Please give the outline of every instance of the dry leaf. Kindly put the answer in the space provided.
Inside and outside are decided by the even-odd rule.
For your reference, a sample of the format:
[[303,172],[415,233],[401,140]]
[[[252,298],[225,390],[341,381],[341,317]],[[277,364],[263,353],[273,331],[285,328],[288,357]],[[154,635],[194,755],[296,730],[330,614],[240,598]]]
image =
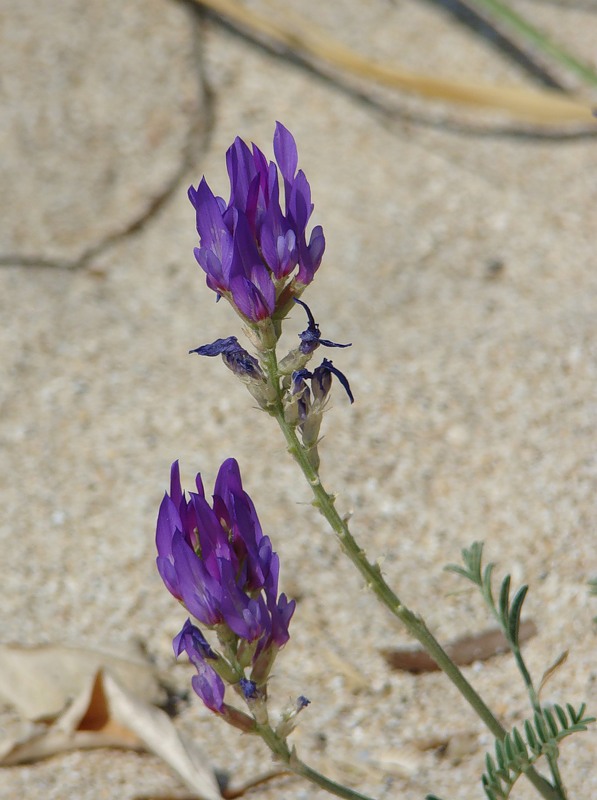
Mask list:
[[[484,661],[508,650],[508,644],[500,629],[491,629],[480,633],[461,637],[448,644],[445,649],[450,658],[459,666],[466,666],[476,661]],[[391,668],[406,671],[416,674],[440,670],[435,661],[423,650],[409,648],[381,649],[381,653]],[[528,620],[521,623],[519,633],[519,641],[523,642],[535,635],[537,631],[534,621]]]
[[0,645],[0,697],[15,708],[20,715],[31,720],[51,720],[61,713],[68,703],[88,685],[91,677],[102,667],[107,667],[123,686],[130,688],[139,696],[154,704],[162,704],[165,699],[165,694],[157,679],[154,669],[139,646],[130,643],[101,649],[80,648],[62,645],[45,645],[28,647],[12,644]]
[[221,800],[221,794],[214,773],[208,766],[207,760],[194,743],[184,741],[165,712],[148,704],[123,687],[111,674],[100,669],[87,683],[71,705],[56,721],[43,732],[37,732],[25,741],[5,743],[0,749],[0,765],[8,766],[33,761],[70,750],[103,747],[116,747],[153,752],[170,766],[199,800]]
[[295,54],[310,61],[314,59],[358,77],[371,80],[379,84],[443,101],[465,104],[475,107],[504,111],[514,118],[527,120],[540,125],[575,123],[594,131],[595,125],[590,102],[582,98],[576,98],[552,89],[542,90],[484,84],[474,80],[452,80],[432,75],[415,73],[396,65],[390,66],[367,59],[316,27],[312,21],[291,13],[287,7],[284,11],[285,24],[278,24],[271,15],[260,15],[237,0],[194,0],[258,37],[265,37]]
[[565,650],[548,669],[544,672],[538,690],[538,695],[540,696],[545,685],[551,678],[567,660],[569,654],[569,650]]

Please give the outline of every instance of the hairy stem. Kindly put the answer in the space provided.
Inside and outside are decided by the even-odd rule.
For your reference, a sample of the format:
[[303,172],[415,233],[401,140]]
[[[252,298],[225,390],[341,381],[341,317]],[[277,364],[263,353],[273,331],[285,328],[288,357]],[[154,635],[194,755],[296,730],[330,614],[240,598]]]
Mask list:
[[[485,590],[481,581],[480,586],[483,597],[488,608],[501,628],[505,638],[515,659],[516,664],[525,684],[532,708],[537,714],[544,718],[538,694],[533,683],[532,678],[524,660],[517,636],[514,640],[510,634],[505,620],[496,607],[490,588]],[[557,790],[562,800],[566,800],[566,793],[559,769],[557,753],[547,752],[545,756],[549,766],[554,786]]]
[[[379,566],[371,563],[352,535],[345,520],[338,513],[334,504],[335,497],[325,490],[318,473],[312,465],[294,427],[285,420],[275,348],[264,351],[264,365],[270,381],[277,393],[277,401],[269,411],[276,419],[286,440],[289,452],[297,463],[310,486],[314,496],[314,505],[326,519],[336,535],[342,549],[362,576],[367,584],[386,608],[403,623],[411,635],[415,637],[451,681],[495,737],[502,740],[507,732],[485,703],[428,629],[423,619],[404,605],[383,578]],[[525,774],[541,795],[547,800],[565,800],[562,793],[531,767]]]
[[324,789],[329,793],[347,800],[373,800],[371,798],[334,781],[313,769],[299,759],[294,749],[290,750],[286,741],[277,735],[275,731],[268,725],[257,725],[257,732],[268,746],[276,758],[286,764],[291,771]]

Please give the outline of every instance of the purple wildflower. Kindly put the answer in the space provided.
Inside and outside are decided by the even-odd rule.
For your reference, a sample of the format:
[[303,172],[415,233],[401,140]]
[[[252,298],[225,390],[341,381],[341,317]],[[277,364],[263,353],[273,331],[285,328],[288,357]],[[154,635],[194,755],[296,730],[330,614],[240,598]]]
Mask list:
[[[253,144],[251,150],[244,141],[237,137],[227,152],[226,161],[230,184],[230,197],[227,205],[223,198],[215,196],[203,177],[197,188],[189,187],[189,198],[196,211],[197,230],[200,238],[200,247],[195,248],[195,257],[206,274],[207,285],[219,295],[224,295],[248,321],[255,323],[273,316],[276,311],[280,311],[312,281],[322,259],[325,248],[325,240],[321,226],[315,226],[307,240],[307,225],[313,210],[309,183],[301,170],[297,171],[298,157],[296,145],[291,133],[278,121],[275,129],[273,145],[276,162],[268,162],[264,154]],[[283,209],[280,202],[280,174],[284,189]]]
[[[197,620],[209,627],[225,626],[240,639],[254,645],[255,659],[264,651],[284,646],[289,637],[288,626],[296,604],[283,594],[278,597],[279,560],[268,537],[263,534],[253,503],[243,488],[238,463],[233,459],[229,459],[222,464],[216,481],[212,506],[206,499],[200,475],[196,478],[197,493],[190,492],[188,499],[181,489],[178,462],[172,465],[170,493],[165,495],[158,514],[156,537],[158,570],[167,588]],[[210,656],[196,637],[192,642],[193,653],[201,653],[203,661]],[[190,640],[183,629],[184,636],[176,642],[176,648],[188,650]],[[213,679],[203,666],[198,679],[212,686]]]

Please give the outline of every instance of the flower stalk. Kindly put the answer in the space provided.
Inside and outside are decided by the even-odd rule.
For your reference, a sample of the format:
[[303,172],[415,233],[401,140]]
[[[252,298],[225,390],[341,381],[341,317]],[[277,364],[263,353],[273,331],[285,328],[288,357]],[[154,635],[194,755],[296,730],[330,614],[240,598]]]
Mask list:
[[277,760],[281,761],[293,772],[297,775],[308,780],[331,794],[346,800],[372,800],[372,798],[357,791],[338,783],[327,777],[305,764],[298,756],[295,748],[289,748],[286,740],[278,736],[274,730],[268,725],[257,726],[257,732],[270,749]]
[[[269,412],[275,417],[286,441],[288,451],[299,467],[311,489],[314,496],[313,504],[327,521],[339,540],[340,546],[364,579],[367,586],[390,612],[401,621],[412,636],[418,640],[425,650],[435,661],[495,737],[500,740],[504,738],[506,730],[433,635],[422,618],[405,606],[386,582],[378,565],[370,563],[365,552],[352,535],[346,522],[339,514],[336,508],[334,495],[327,492],[322,483],[318,471],[313,467],[308,454],[298,437],[294,428],[285,421],[275,349],[264,351],[264,366],[271,386],[278,391],[278,399]],[[526,773],[528,779],[546,800],[565,800],[563,793],[553,786],[532,767]]]
[[[307,366],[319,346],[338,348],[351,346],[324,339],[312,311],[299,297],[316,276],[326,244],[320,225],[306,233],[313,209],[310,187],[298,164],[296,145],[289,131],[277,122],[274,138],[275,163],[268,160],[254,144],[251,149],[237,137],[226,157],[231,189],[229,202],[214,195],[204,179],[188,193],[195,210],[200,244],[194,251],[209,288],[228,301],[244,323],[244,330],[256,354],[252,355],[232,335],[191,350],[202,356],[220,356],[227,367],[242,381],[263,410],[276,419],[290,452],[312,490],[313,502],[333,530],[341,547],[373,593],[424,648],[499,742],[505,741],[506,730],[429,630],[423,619],[406,606],[386,582],[378,564],[371,563],[335,507],[335,497],[324,488],[319,475],[319,435],[334,376],[345,390],[351,403],[354,399],[347,377],[326,357],[312,372]],[[203,626],[217,635],[221,651],[214,650],[189,619],[173,643],[176,656],[185,651],[198,671],[192,686],[208,708],[241,731],[260,736],[275,756],[291,770],[337,796],[353,800],[370,800],[363,795],[338,784],[305,765],[286,742],[307,699],[301,696],[272,728],[267,710],[267,681],[278,652],[289,640],[288,626],[296,604],[278,592],[279,562],[268,537],[264,536],[251,500],[243,489],[237,463],[231,458],[221,466],[210,507],[199,475],[189,501],[181,490],[177,465],[173,466],[170,495],[162,503],[157,525],[158,568],[167,588]],[[297,302],[305,310],[309,327],[299,335],[300,344],[278,361],[277,349],[285,318]],[[554,768],[557,754],[549,759],[555,786],[528,764],[521,769],[544,800],[566,800],[559,774]],[[223,697],[227,686],[245,703],[246,711],[229,705]]]

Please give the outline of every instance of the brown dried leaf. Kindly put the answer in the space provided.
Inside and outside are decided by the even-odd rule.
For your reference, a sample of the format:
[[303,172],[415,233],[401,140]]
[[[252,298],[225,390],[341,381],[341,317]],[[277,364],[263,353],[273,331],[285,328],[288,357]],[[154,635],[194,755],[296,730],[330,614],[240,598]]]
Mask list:
[[31,720],[52,720],[88,685],[90,680],[101,667],[107,667],[120,683],[151,703],[160,704],[165,700],[164,691],[159,684],[154,669],[139,646],[132,643],[100,649],[82,648],[61,645],[46,645],[27,647],[14,644],[0,645],[0,697],[15,708],[20,715]]
[[538,695],[540,696],[545,685],[550,679],[568,659],[569,651],[565,650],[548,669],[544,672],[538,690]]
[[179,776],[187,788],[200,800],[221,800],[222,796],[213,771],[209,768],[207,760],[194,743],[184,741],[165,712],[148,704],[118,683],[112,675],[100,669],[90,680],[68,709],[45,731],[35,733],[24,741],[6,743],[0,750],[0,765],[8,766],[37,760],[69,750],[102,747],[114,747],[149,751],[163,759]]
[[435,75],[415,73],[397,64],[391,66],[365,58],[315,26],[312,20],[307,20],[284,9],[285,24],[278,24],[272,15],[261,15],[236,0],[194,0],[252,34],[274,42],[298,56],[326,64],[339,69],[344,73],[371,80],[375,83],[438,100],[468,105],[477,108],[504,111],[514,118],[526,120],[538,125],[576,123],[590,130],[594,129],[591,104],[587,99],[574,97],[552,89],[539,90],[513,86],[491,85],[473,80],[452,80]]
[[[448,644],[445,649],[452,660],[459,666],[466,666],[476,661],[484,661],[508,650],[508,644],[501,630],[493,628],[480,633],[461,637]],[[381,649],[381,653],[391,668],[410,672],[414,674],[435,671],[439,669],[435,661],[423,650],[410,648]],[[533,637],[537,631],[535,624],[531,619],[520,623],[519,641],[523,642]]]

